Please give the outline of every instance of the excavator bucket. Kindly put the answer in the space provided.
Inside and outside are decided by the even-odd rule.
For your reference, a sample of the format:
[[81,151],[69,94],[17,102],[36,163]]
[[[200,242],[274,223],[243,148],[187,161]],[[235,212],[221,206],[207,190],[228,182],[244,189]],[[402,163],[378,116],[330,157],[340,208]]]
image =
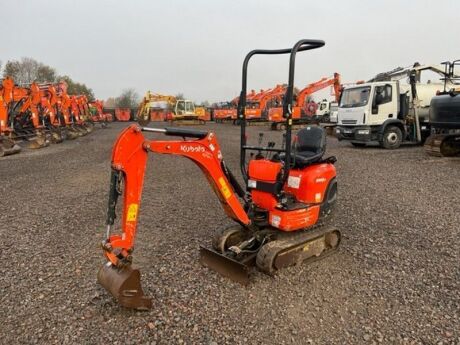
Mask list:
[[249,283],[249,265],[253,260],[253,258],[244,262],[237,261],[230,257],[224,255],[215,251],[204,247],[200,247],[200,261],[203,266],[207,267],[228,278],[232,280],[241,284],[246,285]]
[[52,143],[58,144],[56,143],[62,143],[64,139],[62,134],[60,130],[56,129],[52,129],[54,130],[51,130],[51,139]]
[[76,132],[79,137],[80,137],[84,136],[88,134],[87,130],[82,126],[78,125],[76,125],[75,127],[74,125],[75,134]]
[[50,137],[46,135],[39,135],[34,138],[30,140],[29,141],[27,147],[31,149],[38,149],[49,146],[50,142]]
[[0,139],[0,157],[13,154],[18,153],[21,151],[21,147],[19,145],[15,144],[13,140],[6,138],[2,138],[4,139]]
[[134,269],[130,266],[125,266],[121,268],[117,268],[108,261],[99,271],[97,277],[98,281],[106,290],[110,292],[113,296],[122,306],[139,310],[147,310],[152,308],[152,302],[151,298],[145,296],[140,283],[140,272],[138,269]]
[[70,127],[69,128],[65,128],[62,133],[65,140],[73,140],[79,137],[80,136],[78,132],[74,129]]
[[94,131],[94,127],[95,127],[93,123],[87,122],[83,125],[83,127],[87,132],[88,134]]

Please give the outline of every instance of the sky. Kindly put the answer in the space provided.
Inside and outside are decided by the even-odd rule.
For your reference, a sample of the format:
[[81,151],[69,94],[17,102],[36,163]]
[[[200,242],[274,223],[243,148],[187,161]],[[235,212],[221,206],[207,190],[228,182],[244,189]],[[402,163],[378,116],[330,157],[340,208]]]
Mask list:
[[[164,94],[182,94],[196,102],[207,101],[212,102],[229,100],[238,95],[241,88],[241,65],[246,53],[255,48],[274,49],[292,47],[297,40],[305,38],[325,40],[326,44],[323,48],[301,53],[297,56],[295,84],[298,88],[339,71],[343,82],[352,82],[369,78],[380,72],[387,71],[399,66],[409,66],[414,62],[433,63],[460,58],[460,0],[383,0],[379,1],[341,0],[316,1],[302,0],[188,0],[58,0],[1,0],[0,25],[2,35],[0,58],[2,62],[27,56],[56,68],[59,74],[66,74],[76,81],[83,82],[93,89],[97,98],[104,99],[119,95],[123,89],[133,88],[142,96],[148,90]],[[257,56],[250,61],[248,89],[268,88],[287,81],[288,56]]]

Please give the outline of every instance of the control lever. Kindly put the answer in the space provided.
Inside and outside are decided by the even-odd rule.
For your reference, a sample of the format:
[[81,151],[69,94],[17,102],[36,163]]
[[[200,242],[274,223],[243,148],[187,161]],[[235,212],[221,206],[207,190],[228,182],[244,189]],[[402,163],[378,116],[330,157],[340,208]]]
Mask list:
[[298,138],[296,135],[293,140],[293,145],[294,149],[293,151],[294,155],[293,153],[292,165],[295,166],[296,155],[297,151],[297,146]]
[[[274,148],[276,144],[275,142],[268,142],[268,145],[267,145],[269,149]],[[270,155],[269,159],[271,159],[273,156],[274,152],[270,152],[269,155]]]
[[265,133],[261,132],[260,131],[258,141],[258,145],[261,146],[264,134]]
[[285,149],[286,141],[286,133],[283,133],[282,138],[281,149],[283,150]]
[[[261,147],[263,139],[264,133],[262,132],[259,133],[258,142],[258,146]],[[263,151],[259,150],[256,156],[256,159],[260,159],[264,158],[262,154],[262,152]]]

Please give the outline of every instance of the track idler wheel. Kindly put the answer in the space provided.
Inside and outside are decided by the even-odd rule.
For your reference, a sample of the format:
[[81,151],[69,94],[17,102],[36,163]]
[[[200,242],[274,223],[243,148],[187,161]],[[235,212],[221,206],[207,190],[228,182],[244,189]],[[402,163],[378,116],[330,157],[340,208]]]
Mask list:
[[1,157],[18,153],[21,151],[21,147],[18,145],[12,140],[8,138],[0,138],[0,157]]
[[248,238],[247,230],[238,225],[234,226],[231,226],[220,231],[215,235],[212,241],[212,247],[220,253],[224,253],[228,248],[239,243],[243,241]]
[[109,262],[108,261],[99,271],[97,277],[98,283],[106,289],[122,306],[139,310],[147,310],[152,308],[152,299],[145,296],[140,283],[140,270],[131,268],[131,265],[124,266],[120,268],[116,267]]

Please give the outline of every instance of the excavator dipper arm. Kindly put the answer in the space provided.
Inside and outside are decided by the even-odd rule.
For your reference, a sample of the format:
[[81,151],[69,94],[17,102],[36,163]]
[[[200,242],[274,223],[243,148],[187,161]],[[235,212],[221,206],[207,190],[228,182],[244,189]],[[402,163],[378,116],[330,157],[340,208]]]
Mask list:
[[[222,156],[219,145],[213,133],[176,128],[155,129],[151,128],[142,128],[134,124],[122,132],[116,142],[112,154],[112,170],[107,218],[108,236],[104,244],[105,253],[109,261],[117,267],[131,261],[131,254],[133,248],[136,231],[148,151],[163,154],[172,154],[187,157],[200,167],[219,199],[227,215],[237,222],[243,225],[248,225],[250,221],[239,200],[227,176],[222,167]],[[122,234],[110,235],[110,229],[115,219],[115,209],[118,197],[123,194],[123,207],[121,224]],[[183,136],[184,140],[163,141],[146,140],[141,131],[146,131],[162,133],[168,136]],[[194,138],[194,140],[185,140],[185,138]]]
[[[229,180],[235,184],[233,176],[228,171],[223,161],[219,145],[213,133],[176,128],[157,129],[153,128],[142,128],[136,125],[132,125],[123,131],[118,138],[112,151],[112,168],[107,219],[107,239],[101,243],[108,262],[98,271],[98,282],[106,289],[125,307],[140,309],[150,309],[152,305],[152,300],[144,295],[140,282],[140,273],[138,269],[132,267],[132,254],[136,232],[140,202],[148,153],[149,151],[162,154],[171,154],[183,156],[190,159],[201,168],[219,199],[227,215],[242,225],[249,225],[250,221],[236,194],[242,195],[242,190],[235,185],[236,193]],[[110,234],[116,216],[115,211],[118,197],[123,195],[123,207],[121,223],[121,234]],[[142,131],[162,133],[168,136],[183,136],[183,140],[164,141],[148,140],[143,136]],[[195,140],[185,140],[191,137]]]

